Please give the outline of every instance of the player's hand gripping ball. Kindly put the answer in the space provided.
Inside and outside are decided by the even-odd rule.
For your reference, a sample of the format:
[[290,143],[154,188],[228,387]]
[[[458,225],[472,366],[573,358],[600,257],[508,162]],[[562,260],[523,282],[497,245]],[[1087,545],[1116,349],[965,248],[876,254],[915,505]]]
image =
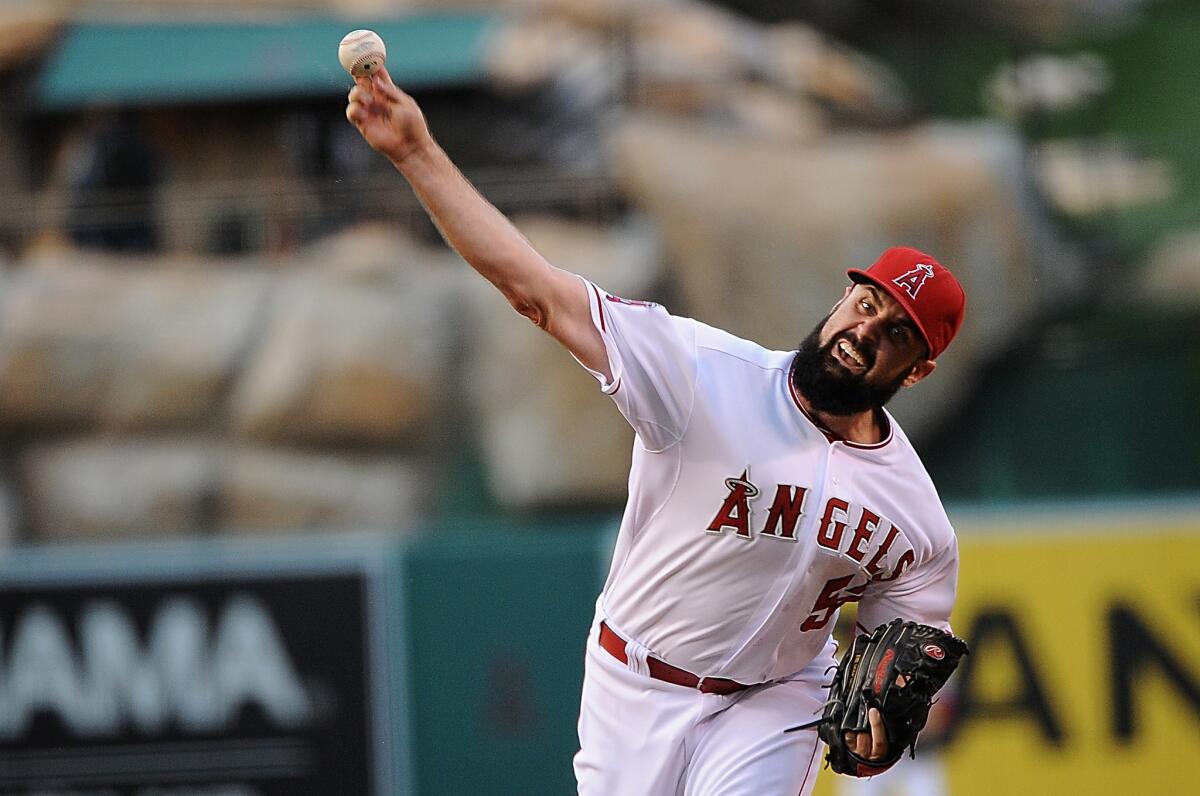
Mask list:
[[383,67],[386,60],[386,48],[381,38],[373,31],[362,29],[345,34],[337,50],[340,64],[354,77],[370,76]]

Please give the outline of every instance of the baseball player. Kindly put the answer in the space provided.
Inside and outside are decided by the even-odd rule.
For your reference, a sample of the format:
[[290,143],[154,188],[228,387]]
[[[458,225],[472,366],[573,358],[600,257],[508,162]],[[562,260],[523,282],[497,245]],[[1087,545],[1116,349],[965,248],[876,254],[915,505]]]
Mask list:
[[[563,345],[594,377],[636,431],[627,506],[587,647],[575,770],[580,793],[601,796],[719,796],[811,793],[822,746],[815,730],[784,732],[820,716],[835,649],[830,633],[841,605],[857,600],[863,630],[898,617],[947,629],[956,586],[958,546],[938,495],[906,436],[883,406],[896,391],[925,379],[961,325],[965,300],[956,278],[932,257],[910,248],[889,249],[870,268],[849,270],[850,283],[831,311],[793,352],[771,351],[650,303],[626,300],[547,262],[503,215],[477,193],[432,138],[418,107],[383,70],[352,88],[345,114],[372,147],[387,157],[405,177],[450,245],[521,313]],[[870,708],[870,730],[846,735],[851,748],[866,760],[879,760],[889,750],[879,714]]]

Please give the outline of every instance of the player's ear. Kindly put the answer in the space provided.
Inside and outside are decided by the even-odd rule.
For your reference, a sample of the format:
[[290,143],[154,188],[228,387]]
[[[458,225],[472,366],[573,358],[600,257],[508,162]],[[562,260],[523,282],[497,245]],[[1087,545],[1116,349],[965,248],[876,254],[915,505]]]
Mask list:
[[902,383],[903,387],[911,387],[925,378],[936,368],[936,362],[927,359],[918,362],[912,368]]

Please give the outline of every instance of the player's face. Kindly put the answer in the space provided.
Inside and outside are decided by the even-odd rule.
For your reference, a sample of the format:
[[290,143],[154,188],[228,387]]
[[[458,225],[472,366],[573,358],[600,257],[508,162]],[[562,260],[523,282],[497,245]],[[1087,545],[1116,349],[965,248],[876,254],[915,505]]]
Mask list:
[[832,311],[800,345],[793,370],[793,380],[797,388],[817,410],[836,415],[853,414],[882,406],[903,386],[911,386],[933,371],[934,363],[927,359],[927,348],[917,329],[902,308],[884,292],[871,285],[858,284],[851,287]]

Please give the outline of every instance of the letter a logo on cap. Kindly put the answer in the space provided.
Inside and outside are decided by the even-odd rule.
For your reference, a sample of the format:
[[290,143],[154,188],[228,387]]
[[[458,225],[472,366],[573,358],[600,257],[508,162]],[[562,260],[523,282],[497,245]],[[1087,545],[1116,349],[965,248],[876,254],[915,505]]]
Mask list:
[[894,279],[893,283],[902,288],[914,301],[926,281],[934,275],[934,269],[932,265],[920,263],[906,273]]
[[898,302],[914,323],[929,348],[929,359],[933,359],[943,352],[962,325],[965,307],[965,294],[957,279],[932,256],[910,247],[893,247],[886,250],[869,269],[850,268],[846,273],[854,283],[872,283]]

